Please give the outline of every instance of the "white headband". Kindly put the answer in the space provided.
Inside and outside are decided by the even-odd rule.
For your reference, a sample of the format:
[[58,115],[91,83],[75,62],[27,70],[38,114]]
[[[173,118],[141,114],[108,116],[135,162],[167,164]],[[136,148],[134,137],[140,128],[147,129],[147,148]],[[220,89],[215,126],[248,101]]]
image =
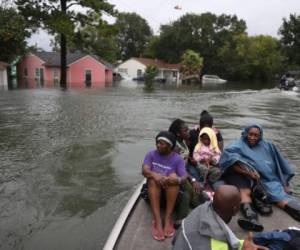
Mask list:
[[172,148],[173,144],[167,137],[165,137],[161,136],[157,138],[157,141],[162,140],[166,142],[171,145]]

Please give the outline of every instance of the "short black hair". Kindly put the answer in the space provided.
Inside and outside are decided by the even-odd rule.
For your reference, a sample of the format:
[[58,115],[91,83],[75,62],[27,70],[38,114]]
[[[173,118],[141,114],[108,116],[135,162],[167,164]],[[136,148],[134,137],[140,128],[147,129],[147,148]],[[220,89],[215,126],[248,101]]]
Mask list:
[[212,127],[213,125],[213,118],[208,111],[204,110],[200,113],[200,118],[199,123],[200,127],[207,127],[205,126]]
[[177,137],[177,133],[180,133],[180,129],[185,125],[185,121],[184,121],[180,119],[175,119],[171,124],[168,130],[168,131],[172,133]]

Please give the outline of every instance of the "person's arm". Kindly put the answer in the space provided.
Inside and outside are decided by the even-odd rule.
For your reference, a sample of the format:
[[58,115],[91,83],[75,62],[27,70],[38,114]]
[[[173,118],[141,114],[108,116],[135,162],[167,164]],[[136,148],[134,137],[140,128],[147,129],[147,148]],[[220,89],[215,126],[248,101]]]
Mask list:
[[218,146],[221,152],[223,152],[224,147],[223,138],[221,132],[218,130],[216,134],[217,139],[218,143]]
[[153,179],[156,183],[163,185],[166,179],[167,178],[157,173],[150,170],[150,166],[149,166],[146,164],[144,164],[142,168],[142,174],[143,174],[145,178]]
[[201,162],[199,161],[203,160],[201,154],[200,156],[200,151],[196,150],[194,150],[193,155],[193,159],[197,162]]
[[243,241],[242,250],[268,250],[269,248],[262,246],[256,245],[253,241],[253,237],[251,232],[249,232],[245,240]]
[[184,183],[187,179],[187,175],[180,177],[176,175],[177,176],[173,175],[169,175],[171,176],[166,177],[166,181],[168,185],[180,185]]
[[184,183],[187,179],[187,173],[185,167],[185,161],[179,156],[175,164],[176,164],[175,169],[176,169],[174,173],[168,176],[166,182],[169,185],[180,185]]
[[201,192],[203,188],[200,182],[197,181],[196,178],[195,178],[189,174],[188,173],[187,182],[188,180],[191,184],[193,188],[196,193],[200,193]]
[[241,164],[236,162],[232,167],[232,168],[234,171],[243,175],[249,177],[254,180],[258,180],[260,177],[258,173],[253,171],[249,171],[246,166],[242,166]]

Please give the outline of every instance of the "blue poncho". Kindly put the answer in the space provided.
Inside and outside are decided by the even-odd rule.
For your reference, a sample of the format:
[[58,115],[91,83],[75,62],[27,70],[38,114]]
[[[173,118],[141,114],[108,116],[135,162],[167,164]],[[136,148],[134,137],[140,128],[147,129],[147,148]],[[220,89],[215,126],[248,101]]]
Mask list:
[[[265,141],[263,138],[263,129],[258,125],[252,125],[245,128],[240,139],[226,147],[221,157],[219,164],[222,171],[224,172],[236,162],[241,162],[242,164],[254,169],[260,174],[260,178],[263,185],[268,193],[268,197],[271,202],[290,201],[294,199],[293,197],[284,192],[284,185],[287,185],[290,179],[294,176],[294,172],[289,164],[281,155],[273,143]],[[255,146],[251,147],[248,145],[247,136],[249,129],[255,127],[259,129],[261,133],[260,140]]]

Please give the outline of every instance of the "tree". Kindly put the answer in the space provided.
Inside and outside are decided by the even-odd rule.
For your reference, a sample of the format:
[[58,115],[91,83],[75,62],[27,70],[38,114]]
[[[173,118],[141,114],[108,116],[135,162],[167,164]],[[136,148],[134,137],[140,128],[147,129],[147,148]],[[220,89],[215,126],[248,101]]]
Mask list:
[[[79,26],[77,30],[69,39],[67,51],[70,52],[81,51],[90,54],[94,54],[110,62],[116,61],[119,53],[116,41],[116,30],[115,25],[109,25],[105,20],[100,20],[102,17],[95,13],[93,18],[95,19],[94,23],[97,23],[97,25],[86,25],[83,27]],[[60,51],[59,43],[60,39],[60,35],[56,35],[52,41],[51,40],[51,45],[54,51]]]
[[144,76],[145,80],[146,83],[150,83],[153,82],[154,78],[158,75],[159,71],[158,67],[155,65],[147,65],[146,69],[145,70]]
[[120,59],[125,60],[131,57],[140,57],[143,53],[148,44],[150,39],[152,36],[152,31],[146,20],[142,18],[142,17],[135,13],[119,13],[117,17],[116,23],[117,33],[117,43],[119,48],[120,54]]
[[161,56],[157,53],[159,52],[158,46],[160,42],[160,37],[158,36],[152,36],[149,41],[148,45],[144,51],[143,56],[149,58],[158,58]]
[[184,79],[190,76],[197,76],[197,78],[201,78],[200,77],[201,68],[203,67],[203,59],[199,54],[194,51],[190,50],[187,50],[182,56],[181,66],[180,70],[182,77],[182,79]]
[[179,63],[182,54],[188,49],[194,50],[196,52],[201,54],[204,59],[205,63],[203,70],[205,72],[221,73],[223,69],[219,63],[216,54],[217,50],[224,45],[226,41],[230,42],[233,38],[236,35],[245,33],[246,25],[244,21],[239,19],[235,16],[225,15],[225,14],[218,16],[211,13],[205,13],[200,15],[192,14],[186,14],[176,21],[170,24],[161,26],[160,31],[160,41],[155,46],[160,59],[173,63]]
[[[61,77],[60,81],[61,87],[66,87],[67,78],[66,69],[66,65],[67,41],[74,33],[77,27],[92,23],[94,21],[93,14],[95,12],[99,14],[105,13],[110,15],[114,15],[113,5],[106,2],[106,0],[49,0],[45,1],[37,0],[16,0],[16,3],[21,13],[32,22],[47,30],[52,34],[60,34],[61,67]],[[76,11],[74,6],[80,7],[82,11]]]
[[239,79],[251,80],[255,79],[264,80],[271,80],[275,74],[281,72],[284,58],[280,50],[280,44],[278,40],[270,36],[262,36],[264,35],[249,37],[244,34],[235,37],[231,44],[227,43],[221,48],[218,51],[218,57],[223,65],[226,61],[226,75],[231,79]]
[[23,17],[16,10],[11,7],[6,8],[0,6],[0,48],[2,48],[0,55],[0,61],[12,62],[17,57],[22,55],[25,53],[27,44],[26,39],[30,37],[29,25]]
[[281,39],[280,40],[282,44],[289,63],[289,64],[294,65],[300,66],[300,15],[297,16],[296,14],[291,14],[289,18],[289,19],[284,18],[283,20],[283,24],[281,26],[279,30],[279,34],[281,35]]

